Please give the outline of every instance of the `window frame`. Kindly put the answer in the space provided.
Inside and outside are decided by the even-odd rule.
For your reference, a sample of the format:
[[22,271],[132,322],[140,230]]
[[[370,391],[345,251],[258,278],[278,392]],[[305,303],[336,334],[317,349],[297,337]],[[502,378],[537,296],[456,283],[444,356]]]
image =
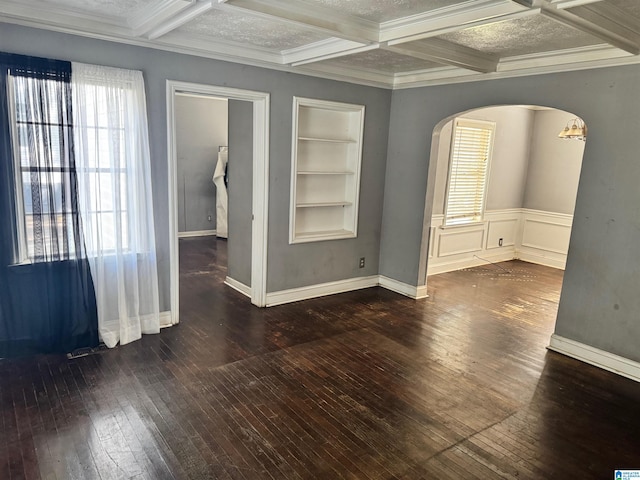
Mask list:
[[15,97],[14,75],[9,72],[7,75],[7,91],[9,112],[10,116],[9,120],[11,132],[11,138],[14,170],[15,202],[15,226],[17,234],[17,253],[18,257],[13,260],[15,265],[35,263],[28,253],[25,216],[26,212],[24,202],[22,171],[20,152],[20,146],[17,119],[17,111]]
[[[451,135],[448,166],[447,181],[445,193],[443,226],[449,227],[466,226],[479,224],[483,222],[485,212],[491,165],[496,129],[496,122],[491,121],[460,117],[455,117],[452,122],[452,130]],[[481,205],[479,210],[479,215],[469,219],[460,219],[456,220],[449,217],[448,213],[450,202],[450,195],[452,190],[452,186],[454,163],[457,159],[454,158],[458,129],[460,127],[475,127],[490,130],[489,143],[487,149],[486,161],[482,191]],[[475,190],[477,195],[478,189]]]
[[[12,265],[27,265],[41,263],[50,263],[64,261],[60,259],[48,260],[43,260],[36,256],[31,256],[29,252],[23,175],[24,171],[30,171],[34,167],[23,168],[21,154],[21,144],[20,140],[18,114],[16,102],[15,77],[10,71],[7,75],[7,98],[10,117],[9,119],[14,171],[15,200],[15,209],[16,251],[17,258],[13,260]],[[96,166],[77,169],[77,175],[107,173],[112,174],[127,175],[126,167],[119,168],[114,172],[112,168],[100,167],[97,158]],[[112,213],[117,216],[124,214],[128,219],[129,209],[129,200],[127,191],[126,208],[107,210],[92,210],[87,214],[98,216],[103,213]],[[86,257],[98,256],[96,247],[92,245],[87,245],[84,239],[85,245]],[[63,167],[38,167],[45,171],[52,172],[59,171],[64,172],[70,169]],[[131,242],[131,233],[128,232],[128,243],[123,249],[123,253],[133,253]],[[108,127],[96,125],[88,128],[97,132],[101,130],[113,130]],[[102,255],[116,255],[116,249],[101,249]],[[69,252],[69,260],[77,259],[77,251]],[[60,215],[73,215],[74,212],[55,212]],[[115,129],[125,133],[125,127]],[[92,228],[92,225],[85,225],[84,228]]]

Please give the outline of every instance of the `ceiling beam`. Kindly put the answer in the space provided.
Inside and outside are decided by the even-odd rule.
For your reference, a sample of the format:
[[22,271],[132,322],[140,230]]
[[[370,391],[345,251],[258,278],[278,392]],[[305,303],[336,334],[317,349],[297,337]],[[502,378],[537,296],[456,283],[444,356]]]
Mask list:
[[[514,3],[524,6],[528,8],[540,8],[544,0],[510,0]],[[600,0],[596,0],[594,1],[598,1]],[[595,0],[590,0],[593,1]]]
[[614,6],[607,4],[600,4],[596,3],[573,8],[569,10],[559,9],[557,5],[549,4],[543,6],[541,13],[545,16],[566,25],[580,30],[598,38],[611,45],[635,55],[640,54],[640,37],[621,11],[617,11]]
[[513,2],[508,2],[492,0],[480,0],[473,2],[467,2],[401,19],[385,22],[380,25],[380,42],[389,42],[401,39],[405,41],[412,41],[436,36],[440,34],[480,25],[508,19],[516,18],[522,15],[528,15],[536,12],[526,8]]
[[358,53],[378,48],[380,44],[364,44],[336,38],[332,37],[312,44],[285,50],[281,52],[284,64],[289,64],[293,66],[301,65]]
[[363,45],[349,49],[343,49],[337,52],[300,60],[289,63],[294,67],[336,58],[344,56],[351,55],[376,49],[380,48],[378,44],[372,44],[370,45]]
[[197,0],[163,0],[155,6],[149,9],[145,9],[138,14],[129,19],[128,24],[131,29],[134,36],[140,36],[144,35],[155,28],[169,20],[175,15],[180,13],[185,9],[195,4]]
[[598,2],[602,2],[604,0],[552,0],[551,3],[555,5],[557,8],[562,9],[572,8],[574,7],[581,6]]
[[344,15],[339,15],[329,9],[301,3],[294,0],[219,0],[218,8],[222,9],[226,8],[237,13],[252,14],[257,14],[263,17],[267,17],[273,20],[297,25],[326,33],[327,35],[362,43],[373,43],[378,42],[379,36],[378,28],[376,24]]
[[158,38],[176,29],[192,20],[198,16],[212,8],[212,1],[210,0],[196,3],[187,9],[169,18],[155,27],[146,34],[146,38],[153,40]]
[[484,73],[495,72],[497,69],[499,58],[493,55],[486,54],[470,48],[452,43],[441,39],[433,38],[413,42],[394,45],[386,45],[382,47],[383,49],[424,60],[435,62],[444,65],[454,66],[478,72]]

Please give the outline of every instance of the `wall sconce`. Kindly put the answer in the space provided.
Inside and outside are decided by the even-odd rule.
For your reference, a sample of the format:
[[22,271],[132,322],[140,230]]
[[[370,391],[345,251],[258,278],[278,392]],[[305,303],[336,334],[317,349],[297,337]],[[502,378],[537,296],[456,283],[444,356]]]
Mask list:
[[562,139],[573,139],[577,140],[586,141],[587,131],[587,127],[583,120],[577,117],[568,122],[564,129],[557,136]]

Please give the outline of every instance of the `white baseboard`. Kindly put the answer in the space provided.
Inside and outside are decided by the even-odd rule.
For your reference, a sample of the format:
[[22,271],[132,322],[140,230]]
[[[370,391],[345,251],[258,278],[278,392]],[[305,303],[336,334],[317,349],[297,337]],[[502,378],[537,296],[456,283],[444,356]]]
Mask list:
[[631,360],[596,348],[561,336],[553,334],[548,349],[579,360],[636,381],[640,381],[640,363]]
[[420,286],[415,286],[407,284],[391,278],[380,275],[378,281],[379,285],[384,288],[406,296],[415,299],[428,298],[426,285]]
[[169,327],[173,325],[172,320],[172,312],[170,311],[162,311],[164,312],[160,312],[160,328],[164,328]]
[[458,259],[453,261],[439,262],[437,258],[432,258],[428,265],[428,275],[438,274],[470,268],[497,262],[509,261],[514,259],[514,249],[509,247],[504,247],[504,251],[500,252],[492,253],[485,251],[477,252],[481,258],[475,257]]
[[224,284],[232,288],[250,298],[251,298],[251,287],[244,284],[232,278],[227,276],[225,279]]
[[188,238],[192,237],[211,236],[216,235],[216,230],[202,230],[200,231],[194,231],[178,232],[178,238]]
[[539,251],[526,247],[521,247],[517,249],[515,257],[518,259],[528,262],[564,270],[566,266],[566,261],[567,255],[544,251]]
[[313,285],[268,293],[267,292],[266,307],[272,306],[329,295],[378,286],[378,275],[354,278]]

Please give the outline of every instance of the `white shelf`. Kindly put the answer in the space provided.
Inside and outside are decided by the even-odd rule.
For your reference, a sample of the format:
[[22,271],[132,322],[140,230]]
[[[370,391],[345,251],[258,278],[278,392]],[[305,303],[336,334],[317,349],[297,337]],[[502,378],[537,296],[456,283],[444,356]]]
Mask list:
[[290,243],[332,240],[356,237],[364,115],[364,106],[294,97],[293,109],[292,160],[290,229]]
[[298,137],[298,141],[313,142],[335,143],[340,144],[356,144],[358,141],[347,139],[326,138],[310,137]]
[[320,202],[298,203],[296,205],[297,208],[304,208],[325,207],[338,207],[351,206],[353,202],[343,201],[338,201],[336,202]]
[[352,238],[356,237],[355,232],[348,230],[325,230],[323,231],[310,231],[300,232],[296,234],[297,243],[311,242],[312,241],[328,240],[344,238]]
[[352,175],[356,173],[352,171],[310,171],[306,170],[304,171],[298,170],[297,174],[300,175]]

